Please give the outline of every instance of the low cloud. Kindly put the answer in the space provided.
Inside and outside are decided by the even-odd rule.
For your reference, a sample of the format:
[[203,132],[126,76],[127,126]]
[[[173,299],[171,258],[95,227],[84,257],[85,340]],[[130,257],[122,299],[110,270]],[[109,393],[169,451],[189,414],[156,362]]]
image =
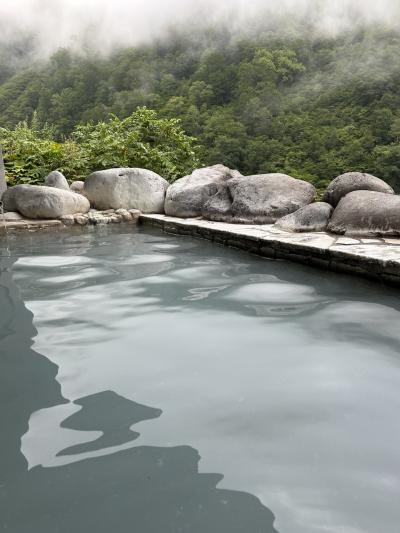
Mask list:
[[116,46],[127,46],[149,41],[162,35],[173,25],[182,25],[191,28],[205,25],[221,20],[235,32],[248,31],[257,23],[281,25],[283,32],[285,16],[296,16],[312,24],[314,29],[324,34],[332,34],[364,24],[379,23],[398,29],[400,24],[400,0],[311,0],[121,0],[2,0],[0,7],[0,42],[4,45],[28,34],[41,54],[47,56],[60,47],[80,48],[85,45],[106,53]]

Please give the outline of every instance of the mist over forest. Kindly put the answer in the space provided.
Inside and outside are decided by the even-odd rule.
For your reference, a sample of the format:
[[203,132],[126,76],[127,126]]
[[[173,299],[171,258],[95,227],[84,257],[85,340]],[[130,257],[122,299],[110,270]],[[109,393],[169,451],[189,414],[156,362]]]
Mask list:
[[0,7],[0,140],[22,120],[39,131],[47,123],[54,141],[61,142],[69,138],[78,124],[103,121],[112,114],[124,119],[143,106],[155,110],[160,118],[178,118],[187,134],[196,138],[196,155],[203,164],[223,163],[246,174],[282,172],[311,181],[320,189],[341,172],[356,170],[375,174],[400,189],[400,62],[399,6],[392,0],[380,2],[342,0],[328,3],[319,1],[253,2],[246,7],[245,2],[198,2],[195,10],[187,8],[188,2],[176,0],[167,4],[151,1],[144,7],[138,2],[91,0],[84,5],[77,1],[18,0]]
[[25,36],[30,36],[30,53],[37,57],[46,57],[60,47],[72,48],[76,51],[91,48],[105,55],[119,46],[130,46],[150,42],[155,38],[164,38],[172,27],[185,28],[189,31],[198,30],[214,24],[223,23],[234,37],[253,34],[265,30],[274,30],[282,34],[287,33],[289,27],[295,20],[305,34],[311,30],[318,35],[336,35],[341,32],[371,24],[384,24],[388,27],[399,29],[400,6],[396,0],[329,0],[229,0],[168,0],[164,2],[157,0],[142,1],[138,0],[87,0],[83,2],[79,0],[4,0],[0,6],[0,42],[9,43]]

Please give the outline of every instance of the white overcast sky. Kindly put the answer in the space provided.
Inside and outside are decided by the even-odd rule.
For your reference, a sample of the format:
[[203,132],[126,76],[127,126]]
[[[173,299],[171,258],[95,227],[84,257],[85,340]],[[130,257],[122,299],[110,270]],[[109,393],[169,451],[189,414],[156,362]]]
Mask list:
[[399,25],[400,11],[400,0],[0,0],[0,40],[11,40],[21,32],[28,30],[38,36],[44,53],[50,53],[60,46],[73,46],[78,44],[84,34],[88,41],[102,49],[107,50],[115,44],[133,44],[144,41],[161,34],[166,27],[179,22],[194,24],[223,17],[233,29],[243,27],[251,16],[266,9],[277,11],[286,9],[293,13],[301,13],[310,8],[316,24],[323,32],[335,32],[349,27],[357,21],[378,21],[394,26]]

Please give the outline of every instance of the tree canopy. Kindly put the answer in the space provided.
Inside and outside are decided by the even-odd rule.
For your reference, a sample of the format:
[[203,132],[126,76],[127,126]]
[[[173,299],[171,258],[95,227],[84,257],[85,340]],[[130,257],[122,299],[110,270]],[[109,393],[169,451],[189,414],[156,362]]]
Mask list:
[[[173,178],[190,168],[194,161],[192,139],[187,139],[174,120],[178,119],[188,136],[198,138],[198,156],[203,164],[223,163],[248,174],[280,171],[311,181],[320,189],[336,176],[346,171],[370,172],[386,180],[400,191],[400,63],[399,58],[400,34],[383,28],[373,27],[323,38],[303,31],[259,32],[251,36],[235,38],[221,28],[202,29],[196,34],[174,33],[169,38],[144,46],[116,51],[109,57],[60,50],[47,62],[20,69],[0,79],[0,125],[11,131],[22,121],[35,119],[40,127],[50,124],[54,142],[67,142],[60,161],[61,167],[76,156],[76,146],[88,148],[90,154],[83,165],[69,162],[79,176],[100,163],[110,165],[119,162],[147,164]],[[167,119],[173,122],[159,123],[159,130],[144,133],[135,122],[143,111],[135,111],[143,106],[156,111],[158,120]],[[151,148],[156,144],[159,148],[169,139],[172,143],[160,152]],[[139,145],[143,133],[146,150]],[[133,151],[136,157],[126,156],[126,150]],[[55,144],[47,148],[58,151]]]

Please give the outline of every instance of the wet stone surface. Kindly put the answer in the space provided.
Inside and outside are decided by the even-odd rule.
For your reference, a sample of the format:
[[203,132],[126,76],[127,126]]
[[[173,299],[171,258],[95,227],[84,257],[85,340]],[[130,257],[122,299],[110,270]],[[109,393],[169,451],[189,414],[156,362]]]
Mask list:
[[0,215],[0,235],[8,231],[25,229],[32,230],[53,227],[57,227],[61,228],[76,225],[82,226],[91,225],[101,225],[113,223],[120,223],[124,222],[133,223],[137,223],[140,213],[138,210],[127,210],[123,209],[113,210],[99,211],[91,209],[87,214],[80,213],[73,215],[65,215],[58,220],[44,219],[28,219],[23,217],[17,213],[5,213],[4,216]]

